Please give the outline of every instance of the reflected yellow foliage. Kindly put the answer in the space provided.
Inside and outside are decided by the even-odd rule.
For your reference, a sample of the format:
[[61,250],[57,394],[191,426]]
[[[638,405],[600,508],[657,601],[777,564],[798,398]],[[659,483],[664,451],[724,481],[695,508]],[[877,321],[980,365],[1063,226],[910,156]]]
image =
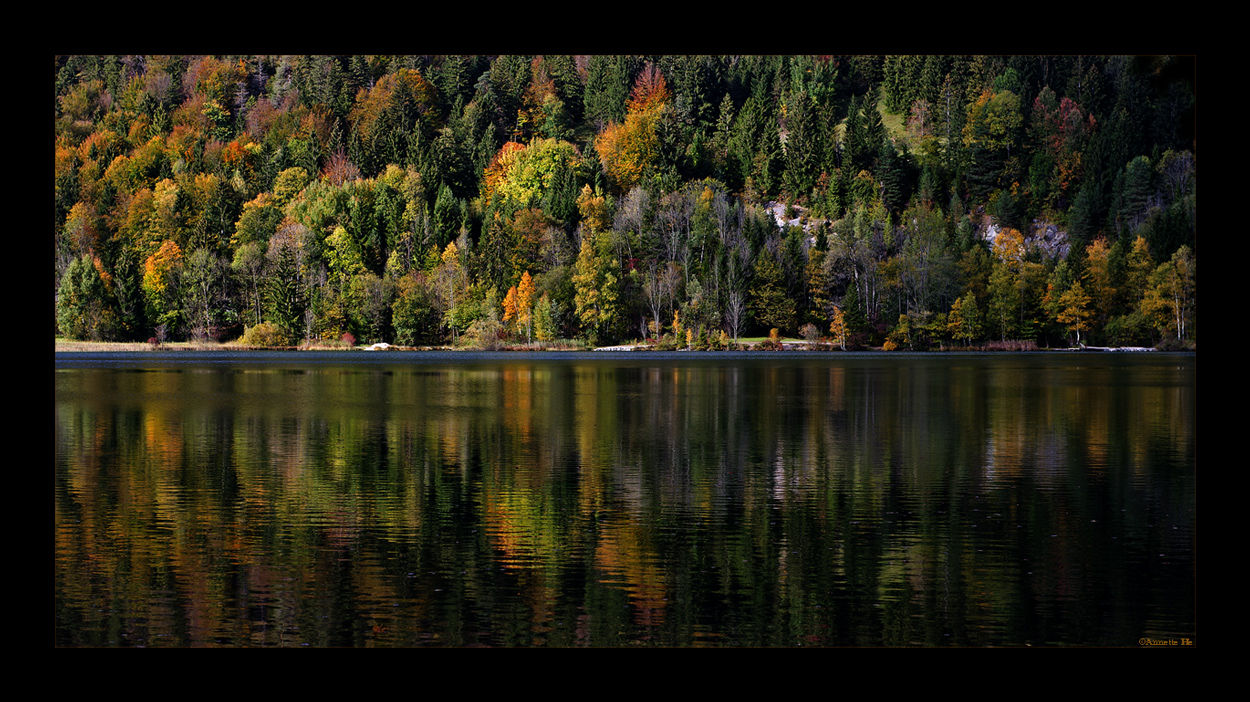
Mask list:
[[[118,645],[117,630],[148,646],[283,645],[619,645],[662,635],[683,641],[719,642],[726,632],[701,619],[700,598],[712,596],[739,626],[776,626],[770,646],[856,642],[947,645],[997,639],[1003,611],[1036,606],[1038,599],[1076,598],[1095,578],[1081,545],[1108,541],[1101,510],[1146,522],[1132,496],[1159,484],[1160,446],[1193,456],[1194,393],[1182,383],[1126,383],[1115,364],[912,361],[887,374],[848,363],[684,364],[647,363],[628,364],[516,362],[295,372],[158,372],[59,376],[54,541],[58,618],[84,622],[62,645]],[[880,618],[847,623],[828,615],[832,601],[881,603]],[[979,627],[962,642],[944,641],[942,631],[968,621]],[[1038,577],[1020,580],[1025,558]]]
[[628,518],[620,518],[606,525],[595,551],[595,564],[603,573],[600,577],[600,582],[625,589],[629,594],[630,602],[636,607],[636,620],[641,624],[652,626],[663,623],[668,605],[668,592],[665,573],[650,546],[650,531]]

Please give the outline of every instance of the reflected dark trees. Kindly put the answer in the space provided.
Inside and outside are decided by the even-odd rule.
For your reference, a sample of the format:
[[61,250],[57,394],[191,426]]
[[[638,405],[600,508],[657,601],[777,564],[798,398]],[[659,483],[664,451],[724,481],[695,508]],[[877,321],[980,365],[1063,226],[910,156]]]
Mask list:
[[55,516],[56,645],[65,646],[760,646],[1131,645],[1142,635],[1193,635],[1194,359],[1137,359],[1091,364],[1044,356],[910,358],[907,362],[846,355],[687,360],[507,360],[453,365],[386,363],[281,368],[230,364],[143,369],[57,370]]

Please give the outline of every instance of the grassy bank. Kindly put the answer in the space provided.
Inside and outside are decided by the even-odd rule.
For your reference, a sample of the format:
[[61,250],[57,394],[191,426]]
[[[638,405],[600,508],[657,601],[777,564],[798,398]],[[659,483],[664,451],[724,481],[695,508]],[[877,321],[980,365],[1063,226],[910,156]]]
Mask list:
[[[167,342],[156,345],[145,342],[115,342],[81,341],[55,338],[55,353],[88,352],[147,352],[152,353],[184,351],[218,351],[261,350],[266,347],[249,346],[233,342],[221,343],[210,341]],[[290,348],[304,350],[345,350],[352,348],[340,342],[328,342],[323,344],[308,345]]]
[[[160,350],[148,343],[136,342],[103,342],[70,340],[58,338],[55,341],[55,353],[74,352],[132,352]],[[170,348],[178,346],[184,346],[191,348],[191,344],[182,344],[170,343],[159,348]]]

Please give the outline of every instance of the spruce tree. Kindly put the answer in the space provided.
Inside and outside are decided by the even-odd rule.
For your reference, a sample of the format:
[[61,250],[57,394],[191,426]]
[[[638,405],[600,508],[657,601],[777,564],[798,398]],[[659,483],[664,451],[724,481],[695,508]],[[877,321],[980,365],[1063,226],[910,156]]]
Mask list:
[[787,121],[789,130],[785,144],[785,186],[793,200],[806,201],[815,187],[820,173],[820,162],[823,151],[818,126],[816,122],[815,107],[806,93],[798,93],[791,96],[788,107]]

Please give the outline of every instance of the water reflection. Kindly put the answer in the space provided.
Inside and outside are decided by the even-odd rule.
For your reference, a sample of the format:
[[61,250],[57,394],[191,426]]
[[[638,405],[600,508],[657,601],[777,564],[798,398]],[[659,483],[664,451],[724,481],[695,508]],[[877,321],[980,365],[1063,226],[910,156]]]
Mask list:
[[77,356],[57,363],[54,567],[56,643],[68,646],[489,646],[1134,645],[1140,636],[1194,636],[1195,368],[1193,356],[834,356],[574,358],[388,356],[363,362],[356,354],[121,362]]

